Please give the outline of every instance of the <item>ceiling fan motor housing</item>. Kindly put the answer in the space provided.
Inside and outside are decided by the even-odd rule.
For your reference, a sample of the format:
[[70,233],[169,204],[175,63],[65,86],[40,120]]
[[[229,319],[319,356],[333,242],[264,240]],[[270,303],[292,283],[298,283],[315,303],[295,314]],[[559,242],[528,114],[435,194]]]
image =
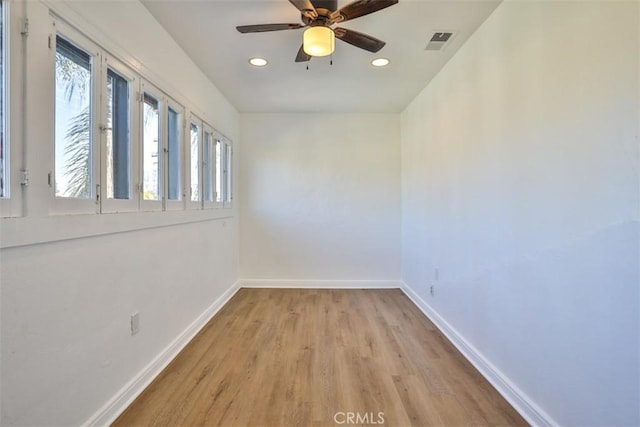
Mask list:
[[336,11],[337,9],[337,0],[312,0],[312,4],[315,6],[316,10],[321,9],[325,9],[331,12]]
[[331,11],[327,9],[319,8],[316,9],[317,17],[315,18],[311,18],[307,16],[303,13],[301,16],[303,23],[308,26],[330,26],[331,24],[330,17]]

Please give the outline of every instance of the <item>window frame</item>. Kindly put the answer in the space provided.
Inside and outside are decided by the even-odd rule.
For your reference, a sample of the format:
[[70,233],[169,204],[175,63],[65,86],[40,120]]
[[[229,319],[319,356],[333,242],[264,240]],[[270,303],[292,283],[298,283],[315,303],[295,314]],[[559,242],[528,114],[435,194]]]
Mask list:
[[[166,95],[165,100],[165,119],[164,123],[166,136],[164,139],[163,153],[164,157],[163,161],[164,167],[163,173],[164,189],[165,210],[182,210],[185,208],[186,198],[185,173],[184,172],[186,160],[184,156],[185,151],[186,129],[185,108],[179,103]],[[180,168],[179,174],[180,184],[179,192],[180,196],[180,200],[169,200],[169,163],[168,159],[169,153],[169,134],[168,130],[169,122],[169,109],[171,109],[179,114],[178,127],[180,132],[179,139],[180,146],[178,152],[180,156],[180,160],[179,164]]]
[[[139,90],[139,78],[131,69],[109,54],[105,54],[102,63],[101,89],[106,96],[109,69],[125,79],[129,82],[129,128],[130,142],[129,149],[130,199],[107,199],[107,164],[106,145],[107,131],[100,131],[100,163],[101,167],[100,178],[100,191],[101,213],[133,212],[139,210],[140,197],[139,192],[139,187],[136,183],[141,173],[138,156],[139,152],[140,139],[137,137],[141,121],[140,116],[140,103],[136,101],[136,96]],[[104,96],[101,103],[102,110],[100,116],[100,123],[106,127],[108,108],[108,98]]]
[[[137,177],[138,181],[138,196],[140,203],[140,211],[159,211],[164,210],[164,196],[165,192],[164,179],[164,152],[166,133],[166,116],[165,112],[166,106],[166,100],[162,91],[156,86],[145,80],[141,80],[138,105],[140,110],[138,123],[140,127],[138,134],[139,148],[138,150],[139,158],[138,164],[139,172]],[[158,175],[158,180],[160,187],[158,200],[144,200],[144,97],[146,93],[158,102],[158,132],[159,130],[158,153]]]
[[219,132],[216,132],[216,145],[220,143],[220,164],[219,166],[216,160],[216,171],[221,168],[220,178],[220,182],[218,182],[216,174],[216,184],[220,183],[220,200],[216,200],[216,207],[221,207],[227,209],[232,209],[233,193],[233,172],[234,168],[233,163],[233,144],[231,140]]
[[[14,39],[11,35],[13,8],[10,1],[3,1],[2,10],[2,62],[3,95],[2,99],[3,107],[3,123],[1,124],[3,133],[4,176],[5,178],[4,189],[7,193],[4,197],[0,197],[0,217],[15,216],[19,213],[13,211],[20,203],[21,193],[18,180],[14,179],[18,166],[17,145],[12,142],[14,119],[23,120],[20,114],[13,115],[11,106],[14,105],[12,101],[13,93],[12,87],[19,87],[19,84],[13,85],[14,75],[12,68],[16,66],[11,59],[13,50]],[[19,73],[15,72],[15,77],[19,77]],[[15,126],[16,131],[20,126]]]
[[[188,196],[184,198],[188,209],[202,209],[203,205],[203,180],[202,159],[204,135],[204,122],[198,117],[192,113],[191,113],[187,122],[188,134],[188,144],[185,144],[185,149],[187,153],[185,157],[185,174],[186,178],[185,183],[185,189],[189,189]],[[198,171],[197,175],[199,200],[192,200],[191,185],[192,168],[191,147],[191,125],[193,124],[199,127],[198,140],[198,154],[197,159]]]
[[[54,94],[52,107],[53,113],[52,157],[51,162],[52,167],[50,180],[51,208],[54,214],[73,214],[100,213],[100,206],[98,194],[100,162],[100,149],[99,145],[100,138],[99,125],[100,97],[102,50],[88,38],[74,28],[59,20],[54,20],[55,30],[52,39],[51,72]],[[57,197],[55,193],[56,185],[55,172],[56,168],[55,149],[56,109],[55,100],[57,88],[56,79],[56,66],[57,40],[59,36],[71,44],[87,53],[91,58],[90,107],[90,148],[91,152],[90,161],[90,177],[91,181],[90,188],[90,198]]]
[[11,94],[10,89],[10,66],[9,60],[11,43],[8,37],[10,33],[8,29],[10,21],[9,2],[2,2],[2,11],[0,15],[2,22],[1,36],[2,38],[1,46],[2,52],[0,75],[2,82],[2,90],[0,91],[2,112],[2,119],[0,123],[0,133],[2,137],[2,159],[0,164],[3,174],[0,178],[4,178],[1,189],[2,193],[0,200],[4,201],[10,200],[12,195],[11,163],[11,151],[9,134],[10,124],[10,109],[9,107]]
[[[215,154],[215,150],[217,138],[217,132],[209,125],[205,123],[202,144],[202,154],[201,158],[203,191],[202,192],[203,209],[211,209],[217,207],[216,198],[217,198],[216,175],[217,167]],[[211,188],[212,200],[206,200],[205,189],[208,184]],[[209,135],[211,139],[211,144],[208,159],[206,157],[207,135]],[[210,167],[210,172],[211,176],[207,177],[205,174],[206,169],[205,165],[208,160]]]
[[223,208],[230,209],[233,207],[233,186],[234,182],[233,175],[234,170],[233,159],[233,145],[232,141],[222,135],[222,146],[224,150],[222,164],[223,162],[223,171],[222,175],[223,179],[222,187],[223,195],[222,200]]

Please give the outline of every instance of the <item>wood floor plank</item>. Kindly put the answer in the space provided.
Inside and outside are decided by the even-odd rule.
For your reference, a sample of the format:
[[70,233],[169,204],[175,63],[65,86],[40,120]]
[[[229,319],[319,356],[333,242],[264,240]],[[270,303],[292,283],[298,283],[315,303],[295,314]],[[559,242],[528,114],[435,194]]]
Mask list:
[[289,289],[241,289],[116,421],[115,426],[332,426],[347,423],[348,417],[359,425],[381,425],[380,412],[385,425],[406,426],[526,425],[525,421],[491,386],[400,290],[311,290]]

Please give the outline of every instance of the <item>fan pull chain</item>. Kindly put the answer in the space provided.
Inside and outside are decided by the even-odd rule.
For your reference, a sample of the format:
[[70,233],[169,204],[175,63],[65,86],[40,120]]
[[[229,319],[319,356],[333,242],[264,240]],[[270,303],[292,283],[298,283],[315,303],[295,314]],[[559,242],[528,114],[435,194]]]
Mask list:
[[333,63],[333,55],[331,52],[330,59],[330,64],[332,67]]

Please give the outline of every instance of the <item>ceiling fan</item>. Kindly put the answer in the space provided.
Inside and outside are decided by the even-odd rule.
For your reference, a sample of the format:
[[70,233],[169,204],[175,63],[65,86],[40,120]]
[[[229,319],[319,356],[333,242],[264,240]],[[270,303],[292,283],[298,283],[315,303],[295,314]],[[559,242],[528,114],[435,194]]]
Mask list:
[[334,37],[352,45],[374,53],[379,51],[386,43],[366,34],[340,27],[331,28],[333,25],[357,18],[380,10],[396,4],[399,0],[357,0],[339,9],[337,7],[337,0],[289,0],[301,13],[302,24],[295,23],[273,24],[265,24],[238,26],[235,28],[241,33],[252,33],[285,30],[293,30],[308,27],[303,36],[303,44],[300,48],[296,57],[295,62],[305,62],[310,60],[312,56],[326,56],[332,53],[334,49]]

